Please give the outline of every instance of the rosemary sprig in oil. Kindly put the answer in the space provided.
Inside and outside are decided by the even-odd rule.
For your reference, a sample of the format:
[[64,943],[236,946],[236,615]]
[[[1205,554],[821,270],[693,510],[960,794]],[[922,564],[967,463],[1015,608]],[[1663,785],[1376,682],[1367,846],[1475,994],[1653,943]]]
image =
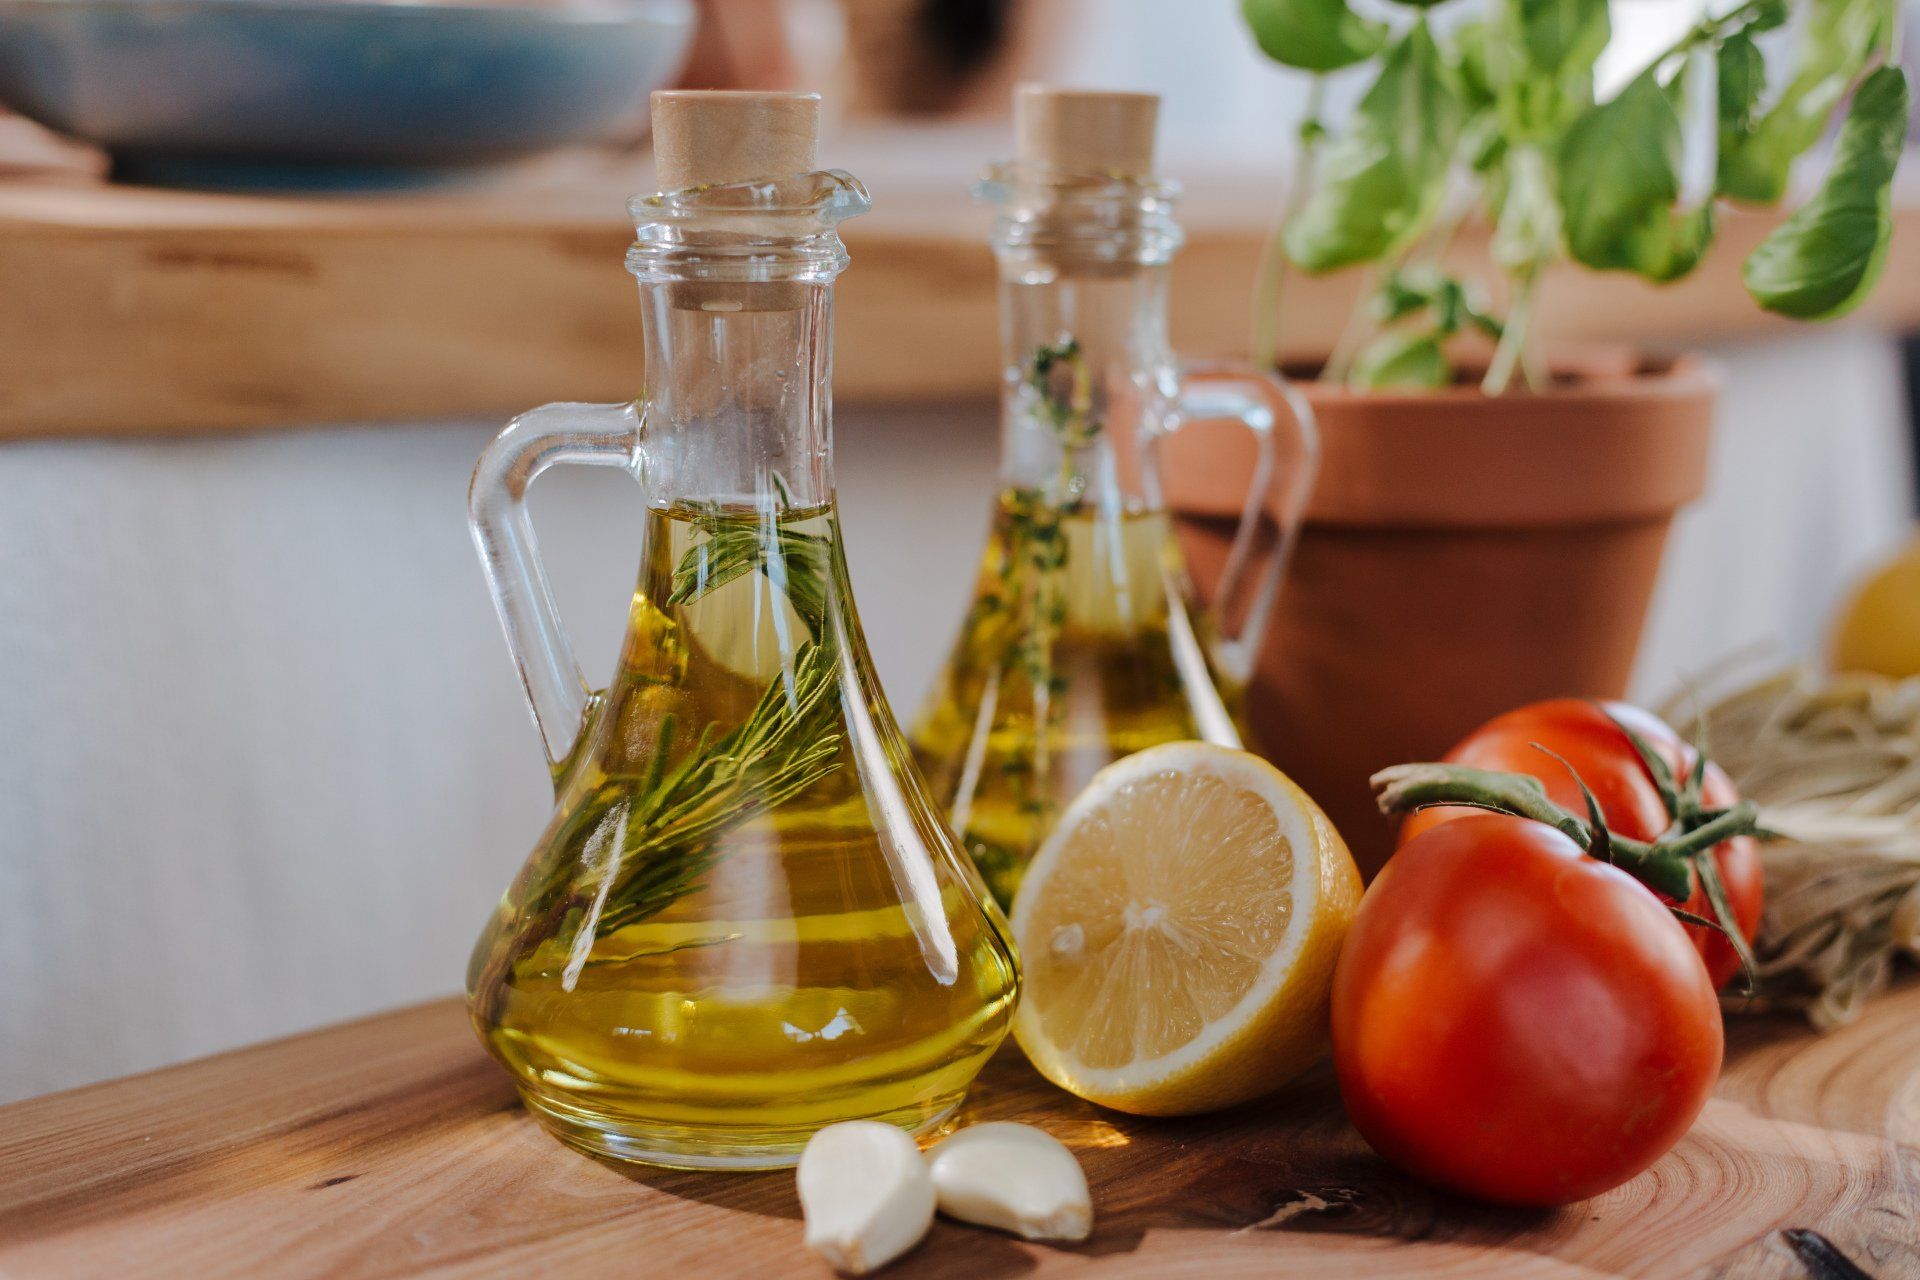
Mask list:
[[672,591],[665,602],[667,606],[686,605],[750,572],[764,573],[772,587],[787,599],[804,623],[818,637],[824,625],[827,601],[826,585],[830,570],[831,544],[827,536],[806,533],[788,526],[774,517],[746,516],[712,507],[690,511],[692,522],[708,535],[706,540],[689,547],[674,570]]
[[1063,483],[1055,501],[1063,503],[1079,498],[1077,493],[1069,496],[1066,490],[1074,475],[1073,454],[1093,442],[1102,432],[1105,422],[1093,413],[1092,376],[1078,339],[1064,334],[1057,341],[1036,347],[1028,359],[1025,381],[1037,409],[1062,446],[1061,477]]
[[825,623],[832,550],[830,537],[797,530],[778,517],[710,508],[692,513],[692,522],[708,536],[687,549],[675,569],[667,605],[683,607],[750,573],[760,572],[792,607],[814,638],[798,647],[785,678],[772,681],[746,719],[729,733],[705,725],[677,767],[666,769],[680,733],[674,716],[662,719],[645,776],[638,788],[621,779],[614,804],[626,809],[612,887],[602,897],[598,928],[604,933],[642,921],[689,893],[718,858],[717,836],[799,794],[836,769],[842,738],[834,729],[837,654]]
[[790,603],[812,637],[798,646],[784,674],[770,683],[745,719],[730,731],[710,722],[694,734],[670,714],[659,722],[643,774],[609,777],[579,806],[559,844],[604,852],[555,866],[526,902],[533,919],[507,963],[516,963],[578,914],[574,965],[582,961],[591,939],[643,922],[697,889],[719,858],[723,834],[797,796],[836,770],[844,736],[838,732],[838,649],[826,621],[833,550],[830,537],[796,530],[777,516],[709,508],[690,515],[706,537],[687,550],[676,567],[666,606],[683,608],[749,573],[761,573]]
[[603,934],[647,919],[691,892],[719,857],[717,839],[722,833],[793,798],[835,770],[842,736],[832,730],[837,719],[835,654],[832,646],[811,640],[797,650],[788,681],[771,683],[744,722],[730,732],[715,738],[713,724],[705,727],[674,769],[665,768],[679,733],[673,716],[662,719],[646,777],[637,789],[622,780],[608,809],[623,809],[612,884],[602,900],[597,929]]
[[1006,662],[1024,676],[1031,691],[1035,731],[1027,751],[1008,752],[1002,763],[1024,812],[1040,817],[1050,803],[1048,735],[1055,719],[1054,697],[1064,690],[1054,664],[1054,648],[1066,615],[1065,578],[1068,550],[1063,520],[1082,505],[1084,486],[1078,455],[1104,432],[1104,420],[1095,413],[1091,370],[1077,338],[1065,333],[1056,341],[1038,346],[1029,355],[1024,375],[1027,404],[1059,442],[1059,466],[1051,486],[1014,487],[1002,498],[1008,545],[1001,569],[1000,598],[1016,621]]

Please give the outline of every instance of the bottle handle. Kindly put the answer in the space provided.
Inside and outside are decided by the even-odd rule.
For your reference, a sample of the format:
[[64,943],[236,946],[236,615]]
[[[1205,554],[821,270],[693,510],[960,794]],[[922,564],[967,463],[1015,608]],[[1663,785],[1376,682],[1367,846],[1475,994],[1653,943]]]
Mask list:
[[473,474],[469,495],[469,523],[512,658],[519,674],[551,768],[557,770],[572,752],[585,725],[592,693],[559,616],[524,500],[534,478],[556,463],[623,467],[640,477],[642,407],[638,404],[562,403],[543,406],[516,417],[483,451]]
[[[1317,472],[1320,446],[1316,418],[1304,395],[1281,374],[1234,362],[1190,362],[1181,366],[1180,390],[1173,411],[1158,430],[1161,439],[1196,421],[1238,420],[1255,438],[1258,454],[1240,518],[1208,611],[1215,622],[1214,660],[1226,675],[1240,683],[1250,679]],[[1226,622],[1241,599],[1245,599],[1239,629],[1229,631]],[[1274,408],[1276,401],[1286,407],[1289,425],[1280,427]],[[1274,521],[1273,532],[1262,542],[1263,513]]]

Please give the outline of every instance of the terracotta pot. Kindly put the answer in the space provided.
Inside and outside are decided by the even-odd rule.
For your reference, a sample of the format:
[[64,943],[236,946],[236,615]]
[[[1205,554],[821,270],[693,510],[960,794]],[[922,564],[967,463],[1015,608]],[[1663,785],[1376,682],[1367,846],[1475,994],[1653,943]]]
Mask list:
[[[1489,717],[1527,701],[1556,696],[1620,696],[1628,682],[1671,518],[1702,490],[1718,380],[1698,359],[1645,368],[1605,356],[1557,363],[1554,390],[1489,398],[1469,386],[1432,393],[1364,393],[1303,383],[1318,418],[1323,448],[1319,480],[1248,694],[1248,717],[1259,747],[1325,807],[1369,876],[1390,852],[1392,829],[1373,806],[1367,779],[1386,764],[1435,758]],[[1202,595],[1219,576],[1254,455],[1244,434],[1194,429],[1168,444],[1166,490]]]

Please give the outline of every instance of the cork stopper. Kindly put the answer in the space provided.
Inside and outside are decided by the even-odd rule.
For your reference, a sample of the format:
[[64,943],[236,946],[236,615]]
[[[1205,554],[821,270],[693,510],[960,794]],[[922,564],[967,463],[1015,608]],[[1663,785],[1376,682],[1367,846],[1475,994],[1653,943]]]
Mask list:
[[661,90],[651,94],[652,132],[658,186],[665,190],[780,178],[815,170],[821,96],[812,93],[755,91]]
[[1015,160],[1024,165],[1072,173],[1118,174],[1142,178],[1152,172],[1159,97],[1153,93],[1082,90],[1027,84],[1017,87],[1014,102]]
[[[651,94],[652,133],[657,185],[664,191],[784,178],[815,171],[821,100],[819,94],[769,91],[659,90]],[[670,285],[668,296],[675,309],[722,313],[787,310],[804,306],[807,291],[798,284],[692,281]]]

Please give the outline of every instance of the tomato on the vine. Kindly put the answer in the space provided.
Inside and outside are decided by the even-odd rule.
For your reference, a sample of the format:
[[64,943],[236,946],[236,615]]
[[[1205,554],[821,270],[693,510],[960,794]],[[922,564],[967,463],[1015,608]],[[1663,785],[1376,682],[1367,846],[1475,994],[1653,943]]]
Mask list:
[[[1622,724],[1658,753],[1682,782],[1690,775],[1699,754],[1660,718],[1627,703],[1558,699],[1532,704],[1498,716],[1468,736],[1443,757],[1444,762],[1537,777],[1555,802],[1578,815],[1587,813],[1580,787],[1568,770],[1569,765],[1597,798],[1608,828],[1617,835],[1648,842],[1658,838],[1671,822],[1659,791]],[[1712,851],[1734,919],[1744,937],[1751,941],[1759,924],[1764,897],[1757,842],[1745,836],[1723,842]],[[1740,961],[1728,939],[1715,928],[1688,924],[1687,929],[1706,964],[1715,988],[1723,987],[1739,970]],[[1450,806],[1409,814],[1400,831],[1401,846],[1442,823],[1477,811]],[[1724,807],[1740,799],[1726,773],[1710,763],[1700,791],[1709,806]],[[1711,920],[1716,916],[1696,873],[1694,893],[1682,906],[1690,913]]]
[[1333,990],[1332,1023],[1335,1065],[1348,1114],[1365,1139],[1391,1163],[1434,1185],[1497,1203],[1537,1206],[1564,1204],[1608,1190],[1641,1172],[1685,1133],[1712,1092],[1724,1048],[1714,986],[1685,932],[1659,900],[1625,872],[1587,855],[1566,834],[1519,817],[1478,813],[1439,825],[1402,846],[1368,890],[1340,955]]

